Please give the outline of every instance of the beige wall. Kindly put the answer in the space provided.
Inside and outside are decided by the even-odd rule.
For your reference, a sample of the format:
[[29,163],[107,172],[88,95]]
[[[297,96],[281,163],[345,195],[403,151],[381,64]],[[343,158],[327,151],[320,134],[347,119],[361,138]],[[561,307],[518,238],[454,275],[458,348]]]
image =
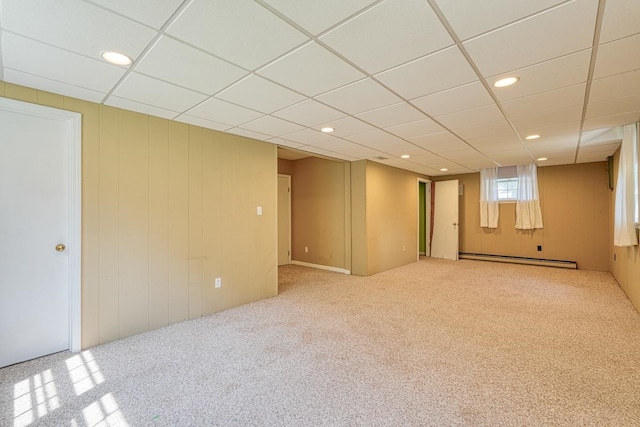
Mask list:
[[[350,224],[350,168],[348,163],[311,157],[292,161],[292,260],[341,269],[350,270]],[[309,252],[304,252],[306,246]]]
[[418,174],[369,161],[363,161],[352,164],[352,173],[353,253],[353,274],[370,275],[413,262],[417,260],[418,244],[417,216],[418,212]]
[[[85,348],[177,322],[209,314],[277,294],[276,241],[276,149],[273,145],[97,104],[0,82],[0,96],[82,113],[82,347]],[[222,277],[222,288],[214,289],[214,277]],[[256,216],[256,206],[263,206],[264,216]]]
[[[611,191],[609,207],[610,211],[610,223],[609,228],[611,232],[609,246],[611,251],[609,256],[610,270],[637,310],[640,311],[640,246],[628,247],[618,247],[613,245],[615,200],[615,191]],[[617,183],[617,177],[619,157],[619,149],[614,156],[614,183]],[[614,261],[614,254],[616,259]]]
[[292,175],[293,173],[293,161],[285,159],[278,158],[278,173],[281,174],[288,175]]
[[[579,269],[609,271],[608,251],[609,243],[609,198],[607,166],[606,162],[544,167],[538,168],[539,189],[544,228],[540,230],[524,231],[515,229],[515,203],[501,203],[499,225],[496,230],[482,229],[479,224],[479,173],[446,177],[437,177],[433,180],[457,179],[464,187],[464,194],[460,199],[460,251],[465,252],[577,261]],[[542,245],[542,252],[537,251],[537,245]]]

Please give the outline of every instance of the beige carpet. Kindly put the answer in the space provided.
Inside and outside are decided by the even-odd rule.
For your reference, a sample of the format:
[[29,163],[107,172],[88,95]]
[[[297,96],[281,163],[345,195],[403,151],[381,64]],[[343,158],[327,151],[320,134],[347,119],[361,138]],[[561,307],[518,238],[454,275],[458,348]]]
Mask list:
[[367,278],[363,278],[293,266],[280,268],[280,293],[278,297],[100,346],[74,356],[65,352],[0,370],[0,426],[44,425],[219,426],[407,426],[555,426],[640,426],[640,316],[608,273],[468,261],[455,262],[429,259]]

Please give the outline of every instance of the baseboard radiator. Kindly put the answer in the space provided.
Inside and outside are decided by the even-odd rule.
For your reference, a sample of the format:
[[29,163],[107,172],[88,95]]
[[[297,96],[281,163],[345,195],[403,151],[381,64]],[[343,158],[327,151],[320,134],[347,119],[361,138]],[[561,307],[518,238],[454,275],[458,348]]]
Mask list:
[[577,261],[555,260],[521,257],[496,255],[472,253],[465,253],[461,252],[459,255],[459,259],[465,259],[487,261],[510,263],[531,265],[556,267],[570,269],[577,269]]

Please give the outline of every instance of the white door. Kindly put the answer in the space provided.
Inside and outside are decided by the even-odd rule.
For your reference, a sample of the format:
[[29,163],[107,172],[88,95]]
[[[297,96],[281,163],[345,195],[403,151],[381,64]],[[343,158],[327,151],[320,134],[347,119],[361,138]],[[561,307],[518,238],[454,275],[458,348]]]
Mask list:
[[69,190],[76,178],[70,171],[71,136],[76,133],[74,126],[79,125],[79,114],[64,112],[68,120],[48,116],[48,108],[30,105],[36,113],[25,113],[17,103],[0,98],[0,212],[0,367],[1,367],[71,348],[72,335],[71,320],[71,302],[77,289],[70,287],[70,282],[77,280],[75,269],[72,273],[70,253],[76,261],[78,245],[73,212],[76,194]]
[[458,193],[458,180],[435,182],[433,235],[431,257],[458,260],[459,236],[458,224],[459,226],[458,211],[459,196]]
[[278,265],[288,265],[291,261],[291,176],[287,175],[278,175]]

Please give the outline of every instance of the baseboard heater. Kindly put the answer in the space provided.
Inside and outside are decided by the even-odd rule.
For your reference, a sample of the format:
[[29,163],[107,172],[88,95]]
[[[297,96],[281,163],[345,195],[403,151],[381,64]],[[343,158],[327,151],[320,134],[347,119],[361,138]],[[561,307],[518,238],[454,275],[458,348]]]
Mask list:
[[521,257],[496,255],[471,253],[465,253],[461,252],[459,255],[459,259],[465,259],[487,261],[521,264],[541,266],[546,266],[570,269],[577,269],[577,261],[555,260]]

